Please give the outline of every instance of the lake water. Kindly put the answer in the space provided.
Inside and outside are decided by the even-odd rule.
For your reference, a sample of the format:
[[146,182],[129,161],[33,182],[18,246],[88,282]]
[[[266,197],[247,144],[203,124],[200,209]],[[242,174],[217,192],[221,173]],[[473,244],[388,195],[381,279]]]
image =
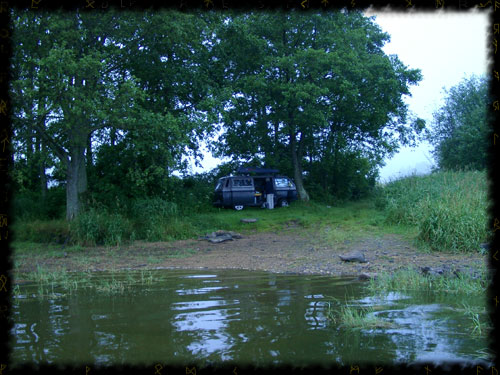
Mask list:
[[[179,366],[197,364],[201,366],[228,361],[240,364],[268,365],[273,364],[316,365],[377,363],[390,364],[422,362],[477,361],[489,345],[486,337],[471,334],[471,319],[456,308],[459,301],[465,301],[471,306],[485,306],[481,298],[447,295],[428,295],[412,296],[396,293],[374,296],[367,291],[366,284],[352,279],[321,276],[286,275],[236,270],[159,270],[153,272],[164,279],[149,285],[137,284],[122,292],[113,294],[100,291],[79,289],[70,294],[56,287],[49,297],[39,298],[36,285],[22,285],[17,292],[11,314],[14,324],[11,334],[12,366],[26,363],[45,364],[94,364],[111,365],[124,364],[145,365],[159,363]],[[328,304],[333,297],[345,305],[371,307],[375,315],[387,322],[393,323],[393,327],[362,330],[353,330],[337,326],[326,317]],[[112,276],[114,280],[131,276],[129,272]],[[101,273],[95,279],[110,280],[110,274]]]

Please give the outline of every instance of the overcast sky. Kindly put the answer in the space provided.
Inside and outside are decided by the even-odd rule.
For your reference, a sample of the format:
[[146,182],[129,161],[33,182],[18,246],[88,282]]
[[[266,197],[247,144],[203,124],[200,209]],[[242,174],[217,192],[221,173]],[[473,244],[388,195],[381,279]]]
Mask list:
[[[397,54],[402,62],[411,68],[418,68],[422,70],[423,79],[418,86],[411,87],[412,97],[408,98],[409,109],[426,121],[429,127],[433,118],[432,114],[444,103],[443,86],[447,89],[458,84],[461,80],[474,74],[478,76],[488,74],[488,45],[487,36],[489,24],[488,12],[483,11],[461,12],[423,12],[419,13],[373,12],[366,11],[366,15],[376,15],[375,21],[383,30],[391,35],[391,40],[384,48],[385,54]],[[386,160],[386,165],[380,172],[382,182],[415,172],[419,173],[427,173],[434,162],[431,154],[432,148],[429,144],[423,143],[416,148],[404,148],[390,160]]]
[[[444,102],[443,86],[448,89],[457,84],[464,78],[473,75],[487,75],[488,71],[488,55],[487,36],[489,25],[488,11],[454,12],[410,12],[401,13],[390,11],[372,11],[368,10],[365,15],[376,16],[375,22],[392,37],[383,49],[386,54],[397,54],[402,62],[408,67],[421,69],[423,78],[419,85],[411,87],[412,97],[406,98],[410,110],[429,124],[432,122],[432,115]],[[422,143],[416,149],[404,148],[390,160],[386,160],[386,165],[380,172],[382,182],[415,172],[420,173],[428,173],[434,162],[431,153],[432,147],[426,143]],[[220,161],[211,157],[210,153],[206,153],[202,162],[203,168],[193,167],[194,172],[207,171],[217,166]]]

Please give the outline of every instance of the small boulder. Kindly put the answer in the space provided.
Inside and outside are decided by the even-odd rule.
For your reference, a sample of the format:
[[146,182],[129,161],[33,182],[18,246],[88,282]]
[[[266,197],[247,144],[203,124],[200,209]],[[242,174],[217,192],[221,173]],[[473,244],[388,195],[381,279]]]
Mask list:
[[353,252],[343,255],[339,255],[342,261],[351,262],[356,262],[365,263],[367,262],[363,253],[356,251],[357,252]]

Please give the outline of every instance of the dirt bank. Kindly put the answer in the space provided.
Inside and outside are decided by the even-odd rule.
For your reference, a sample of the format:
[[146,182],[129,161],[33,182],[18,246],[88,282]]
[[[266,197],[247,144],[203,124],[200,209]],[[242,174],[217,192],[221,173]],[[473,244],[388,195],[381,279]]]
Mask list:
[[[389,272],[410,266],[429,267],[434,271],[441,271],[447,272],[456,269],[467,272],[476,273],[487,262],[485,254],[424,253],[400,236],[393,234],[380,236],[364,235],[353,241],[345,241],[339,244],[328,243],[319,233],[292,225],[277,233],[251,233],[243,234],[243,238],[216,244],[203,240],[193,240],[151,243],[139,242],[117,248],[106,248],[102,247],[86,248],[81,251],[67,253],[61,248],[60,255],[51,257],[18,257],[18,272],[35,271],[38,265],[50,270],[61,269],[76,271],[88,270],[92,271],[130,269],[178,268],[236,269],[259,270],[281,273],[326,274],[337,276],[359,276],[363,273],[372,276],[380,272]],[[365,256],[367,263],[353,263],[341,261],[339,255],[360,250]]]

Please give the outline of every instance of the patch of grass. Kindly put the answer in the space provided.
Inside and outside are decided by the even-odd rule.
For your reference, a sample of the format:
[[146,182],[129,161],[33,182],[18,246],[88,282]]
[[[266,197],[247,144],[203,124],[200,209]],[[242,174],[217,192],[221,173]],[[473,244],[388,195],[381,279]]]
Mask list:
[[147,263],[152,264],[158,264],[162,262],[164,260],[161,258],[152,256],[148,256],[147,261]]
[[85,248],[79,245],[64,246],[56,245],[43,244],[32,242],[25,242],[17,241],[13,243],[13,247],[15,258],[19,259],[28,258],[34,256],[41,258],[60,258],[65,256],[65,252],[67,255],[74,254],[78,254],[83,252]]
[[103,209],[89,208],[87,211],[81,212],[71,224],[71,231],[72,235],[79,244],[92,246],[99,245],[110,245],[112,246],[119,245],[130,240],[133,232],[133,226],[130,220],[120,214],[110,213]]
[[383,320],[374,315],[374,309],[370,307],[364,308],[352,306],[348,306],[347,302],[340,304],[338,300],[334,299],[327,303],[326,317],[336,325],[336,326],[349,329],[365,329],[388,328],[394,327],[394,324]]
[[485,293],[490,279],[484,270],[479,277],[475,278],[467,274],[459,273],[457,277],[453,274],[437,275],[423,275],[413,268],[409,268],[396,271],[390,274],[386,273],[378,274],[377,278],[370,280],[368,286],[370,291],[379,293],[393,291],[422,292],[436,292],[472,294],[481,294]]
[[168,253],[170,254],[166,255],[167,258],[174,258],[178,259],[185,258],[189,257],[197,253],[196,249],[188,248],[186,249],[176,249]]
[[490,234],[488,230],[488,184],[486,172],[470,171],[444,171],[424,176],[409,176],[386,184],[383,188],[383,195],[384,205],[379,203],[379,207],[384,207],[387,223],[411,225],[418,228],[418,241],[435,251],[480,252],[480,243],[488,241]]
[[99,284],[95,287],[96,291],[101,292],[103,292],[109,294],[119,294],[124,292],[127,288],[127,284],[121,281],[116,280],[113,280],[109,281],[104,281]]
[[[118,273],[112,272],[107,276],[99,275],[97,276],[88,272],[49,271],[39,266],[36,272],[20,274],[19,277],[36,283],[38,297],[42,298],[49,297],[58,297],[70,294],[80,289],[92,290],[100,293],[111,294],[120,294],[124,292],[134,285],[151,285],[164,279],[161,275],[152,271],[142,270],[140,272],[134,271],[127,271]],[[21,294],[21,288],[18,284],[14,289],[16,295]],[[58,288],[58,293],[53,292]]]
[[13,228],[14,238],[16,242],[47,243],[59,243],[61,244],[68,240],[70,236],[70,228],[68,222],[62,219],[57,220],[52,220],[15,221],[12,228]]
[[[62,296],[66,294],[70,294],[82,287],[89,279],[85,273],[71,274],[65,270],[53,271],[49,271],[41,267],[37,267],[37,271],[20,274],[18,277],[35,282],[37,285],[38,296],[41,298],[49,297],[54,298]],[[54,288],[61,288],[66,292],[64,293],[54,294]],[[19,286],[17,284],[18,291],[20,294]]]

